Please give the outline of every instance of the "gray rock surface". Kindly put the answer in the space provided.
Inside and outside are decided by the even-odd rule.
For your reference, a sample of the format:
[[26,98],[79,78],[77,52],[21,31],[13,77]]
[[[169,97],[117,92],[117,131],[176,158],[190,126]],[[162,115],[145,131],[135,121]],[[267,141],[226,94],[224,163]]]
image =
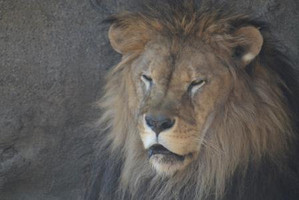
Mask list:
[[[93,151],[94,131],[85,125],[95,121],[100,115],[99,110],[95,109],[94,104],[101,94],[101,89],[106,72],[111,67],[119,60],[120,56],[112,50],[107,39],[107,27],[100,22],[111,14],[127,9],[133,9],[141,0],[54,0],[50,1],[34,0],[0,0],[0,200],[72,200],[83,199],[84,187],[84,181],[89,174],[89,165],[92,161]],[[295,62],[299,64],[299,2],[295,0],[227,0],[226,2],[250,13],[271,23],[276,36],[286,45],[285,51]],[[202,3],[212,3],[217,2],[207,0]]]

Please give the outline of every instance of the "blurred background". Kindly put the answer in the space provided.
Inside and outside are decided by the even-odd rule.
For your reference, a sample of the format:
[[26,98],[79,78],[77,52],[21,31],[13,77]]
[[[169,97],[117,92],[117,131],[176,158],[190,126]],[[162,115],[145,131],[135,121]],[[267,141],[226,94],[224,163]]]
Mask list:
[[[105,75],[110,68],[120,60],[120,55],[112,50],[107,39],[107,25],[101,24],[102,20],[112,14],[125,10],[133,10],[143,1],[139,0],[53,0],[49,1],[35,0],[0,0],[0,200],[79,200],[84,199],[85,183],[90,174],[90,167],[94,154],[93,144],[98,130],[89,127],[100,115],[94,104],[100,97]],[[218,1],[204,0],[195,2],[199,4],[212,4],[216,2],[224,2],[263,20],[271,23],[274,35],[286,46],[282,50],[298,64],[299,60],[299,0],[228,0]]]

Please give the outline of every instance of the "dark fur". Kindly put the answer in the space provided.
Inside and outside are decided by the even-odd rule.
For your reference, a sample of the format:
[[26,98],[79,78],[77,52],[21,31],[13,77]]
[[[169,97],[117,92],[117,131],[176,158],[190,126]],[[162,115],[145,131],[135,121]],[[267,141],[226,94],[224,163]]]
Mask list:
[[[279,76],[283,84],[280,86],[284,92],[286,103],[291,111],[290,115],[292,120],[292,125],[295,136],[290,146],[289,152],[284,155],[284,158],[279,160],[279,165],[273,163],[266,155],[258,166],[255,162],[250,162],[248,168],[244,176],[244,169],[236,170],[231,179],[227,181],[227,185],[225,194],[222,200],[232,200],[236,199],[245,200],[292,200],[299,199],[299,179],[298,160],[299,154],[297,136],[298,138],[299,112],[299,94],[298,75],[289,59],[280,51],[276,41],[274,41],[268,29],[265,24],[247,17],[242,17],[238,18],[234,18],[230,23],[232,30],[242,26],[251,25],[262,28],[260,30],[264,38],[264,44],[258,59],[260,63]],[[107,200],[111,199],[131,199],[130,194],[119,191],[119,180],[123,163],[124,156],[121,148],[112,151],[110,148],[111,144],[106,142],[104,138],[110,132],[106,130],[101,133],[96,150],[98,154],[95,159],[93,175],[91,179],[86,197],[86,199],[94,200],[103,199]],[[174,24],[173,19],[174,10],[179,14],[188,15],[193,12],[194,6],[192,5],[183,6],[181,1],[170,1],[166,5],[152,6],[151,11],[144,14],[152,18],[162,19],[165,24]],[[156,187],[152,186],[150,192],[148,189],[149,180],[155,175],[141,181],[138,190],[137,199],[155,199],[155,191],[159,191],[160,184]],[[195,192],[191,185],[181,188],[182,191],[178,191],[181,199],[193,199]],[[223,9],[208,8],[202,12],[210,12],[214,13],[217,9],[217,16],[215,16],[215,20],[229,17],[231,14]],[[249,77],[254,78],[255,74],[254,65],[249,65],[246,70]],[[117,18],[112,17],[108,21],[112,23],[117,23]],[[184,37],[183,30],[178,29],[177,33]],[[207,199],[214,199],[215,195],[211,194]],[[167,184],[167,179],[160,179]],[[176,27],[169,26],[169,30]],[[168,30],[168,35],[172,31]]]

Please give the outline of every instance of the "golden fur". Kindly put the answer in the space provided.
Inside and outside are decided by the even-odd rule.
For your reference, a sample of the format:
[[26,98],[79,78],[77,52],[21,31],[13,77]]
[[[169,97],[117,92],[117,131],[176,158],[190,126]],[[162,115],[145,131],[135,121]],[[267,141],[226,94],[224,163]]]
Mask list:
[[[273,49],[268,39],[268,34],[246,15],[230,14],[221,10],[202,10],[196,11],[192,5],[186,4],[180,8],[169,5],[164,12],[153,9],[144,13],[125,13],[110,18],[112,25],[109,32],[109,38],[114,49],[123,55],[119,64],[112,69],[108,76],[104,95],[99,104],[104,113],[100,121],[103,137],[100,145],[105,147],[105,155],[115,160],[108,168],[120,163],[120,173],[116,183],[117,187],[110,195],[118,195],[117,198],[140,199],[221,199],[228,193],[233,177],[238,176],[239,183],[246,179],[249,170],[257,169],[266,161],[281,170],[292,148],[294,137],[292,116],[285,93],[288,89],[282,77],[271,68],[271,62],[267,62],[267,57]],[[177,125],[168,132],[161,133],[168,149],[180,155],[192,153],[192,157],[183,164],[175,166],[161,164],[157,161],[150,161],[147,156],[147,147],[144,143],[149,135],[142,122],[144,113],[157,108],[176,116]],[[191,97],[186,97],[184,89],[199,75],[212,77],[201,90]],[[144,73],[149,74],[157,86],[148,93],[140,77]],[[100,192],[98,199],[110,199],[105,192]],[[242,188],[241,183],[238,190]]]

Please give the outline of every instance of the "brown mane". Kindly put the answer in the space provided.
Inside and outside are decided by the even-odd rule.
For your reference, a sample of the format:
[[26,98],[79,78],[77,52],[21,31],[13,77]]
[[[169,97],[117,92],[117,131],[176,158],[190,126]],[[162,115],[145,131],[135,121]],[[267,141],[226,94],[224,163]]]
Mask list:
[[[101,132],[97,149],[99,159],[96,168],[97,175],[92,182],[90,199],[263,199],[291,199],[297,196],[294,192],[298,187],[298,175],[290,166],[294,157],[297,134],[296,125],[298,117],[298,86],[293,68],[289,61],[278,49],[274,43],[271,35],[265,25],[252,19],[246,15],[235,14],[223,9],[215,8],[196,10],[193,4],[173,2],[160,6],[155,6],[141,13],[127,13],[114,16],[108,20],[113,26],[131,30],[136,30],[134,40],[123,41],[123,48],[132,52],[123,56],[121,62],[113,68],[107,77],[107,83],[104,96],[98,104],[104,112],[99,123]],[[127,101],[132,94],[128,85],[134,85],[129,75],[131,63],[142,53],[141,46],[150,39],[152,33],[173,39],[173,52],[177,51],[176,43],[182,41],[186,38],[200,37],[204,42],[209,44],[221,60],[230,70],[234,78],[234,86],[224,106],[215,110],[215,116],[210,126],[208,135],[210,143],[204,143],[203,151],[198,159],[192,162],[184,172],[171,178],[158,176],[149,166],[137,133],[136,122],[137,110],[132,109],[132,102]],[[237,57],[240,42],[247,43],[241,38],[232,36],[232,32],[243,26],[253,26],[259,28],[264,38],[264,42],[261,52],[255,60],[243,70],[234,64],[229,56],[234,48]],[[146,29],[148,34],[139,35],[141,30]],[[287,197],[280,195],[280,191],[289,193]],[[289,192],[287,184],[291,184],[294,189],[290,189],[293,193]],[[129,34],[125,30],[122,34]]]

